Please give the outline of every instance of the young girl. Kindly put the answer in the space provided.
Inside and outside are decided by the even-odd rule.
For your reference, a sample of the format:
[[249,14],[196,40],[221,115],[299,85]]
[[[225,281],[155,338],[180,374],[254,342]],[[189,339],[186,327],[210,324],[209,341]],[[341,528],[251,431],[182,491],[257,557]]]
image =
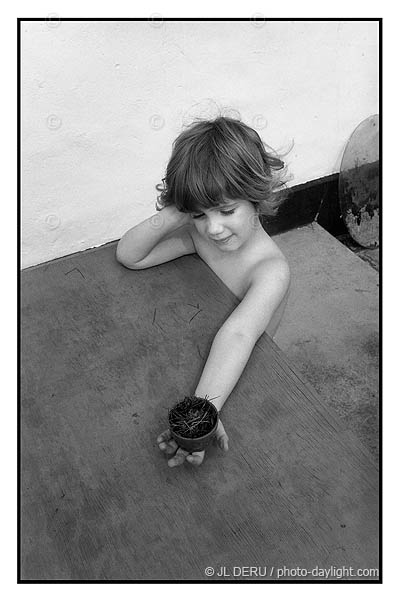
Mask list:
[[[265,330],[272,338],[276,332],[286,304],[290,278],[288,263],[280,250],[261,225],[259,215],[274,216],[280,201],[276,190],[284,183],[276,174],[285,167],[283,162],[271,152],[267,151],[257,132],[237,119],[219,117],[214,120],[197,122],[178,136],[173,146],[173,151],[167,167],[163,188],[156,204],[157,213],[131,229],[121,239],[117,248],[117,260],[130,269],[144,269],[169,261],[186,254],[196,253],[241,301],[215,336],[208,358],[195,392],[195,396],[213,398],[214,404],[219,412],[240,377],[258,339]],[[169,457],[168,465],[172,467],[182,464],[185,460],[194,465],[200,465],[204,458],[204,451],[190,453],[178,447],[168,429],[157,438],[160,449]],[[220,420],[216,435],[219,446],[224,450],[228,450],[228,437]]]

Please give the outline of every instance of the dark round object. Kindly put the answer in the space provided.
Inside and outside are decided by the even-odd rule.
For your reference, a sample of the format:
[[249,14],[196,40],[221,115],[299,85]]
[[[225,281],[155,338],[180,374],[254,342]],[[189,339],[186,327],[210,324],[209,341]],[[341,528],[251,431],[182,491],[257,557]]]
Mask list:
[[342,217],[351,237],[359,244],[366,248],[373,248],[379,246],[379,221],[380,205],[379,190],[380,174],[379,151],[379,115],[372,115],[360,123],[350,137],[345,149],[341,164],[339,179],[339,200]]
[[[194,397],[186,397],[184,400],[176,404],[169,412],[169,425],[172,437],[180,447],[189,452],[196,452],[205,450],[212,440],[215,434],[218,424],[218,412],[215,406],[206,399]],[[211,415],[209,432],[208,430],[205,434],[203,429],[202,434],[196,437],[196,432],[194,431],[189,437],[181,434],[176,431],[176,425],[174,421],[174,416],[176,417],[177,412],[182,411],[182,408],[187,408],[189,403],[192,399],[193,402],[200,400],[202,401],[202,405],[207,412],[209,416]]]

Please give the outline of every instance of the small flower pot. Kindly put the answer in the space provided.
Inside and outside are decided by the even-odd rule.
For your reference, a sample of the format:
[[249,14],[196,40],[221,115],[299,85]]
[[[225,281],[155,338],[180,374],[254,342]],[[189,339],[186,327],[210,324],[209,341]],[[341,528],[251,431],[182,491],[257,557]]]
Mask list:
[[180,447],[189,452],[196,452],[204,450],[210,443],[215,435],[218,424],[218,412],[215,406],[205,398],[201,398],[194,396],[190,396],[175,405],[169,412],[169,425],[172,437]]

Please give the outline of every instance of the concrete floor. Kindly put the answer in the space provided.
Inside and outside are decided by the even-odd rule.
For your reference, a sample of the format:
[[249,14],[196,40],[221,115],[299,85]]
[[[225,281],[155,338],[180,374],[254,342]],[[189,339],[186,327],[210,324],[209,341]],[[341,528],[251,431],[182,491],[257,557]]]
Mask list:
[[[369,377],[376,360],[355,348],[357,327],[363,343],[374,330],[374,278],[376,272],[318,227],[293,230],[279,238],[293,267],[293,290],[285,325],[289,353],[308,359],[309,372],[322,395],[315,395],[286,357],[266,335],[259,341],[223,417],[231,442],[229,453],[210,446],[204,467],[169,469],[156,444],[156,437],[166,426],[168,409],[198,377],[214,335],[238,301],[197,256],[186,256],[156,268],[133,272],[115,262],[115,243],[25,270],[22,277],[21,326],[21,575],[23,581],[207,580],[206,566],[264,565],[330,569],[331,565],[349,565],[355,569],[378,567],[378,473],[369,453],[324,404],[326,392],[333,389],[332,374],[342,367],[343,388],[338,387],[338,405],[358,423],[363,411],[362,384],[354,377],[354,398],[348,385],[349,365],[338,363],[338,352],[360,365],[370,360]],[[337,327],[341,319],[351,335],[342,342],[346,329]],[[365,298],[357,311],[357,297]],[[319,313],[321,302],[329,308]]]
[[363,248],[353,240],[349,234],[341,234],[335,238],[345,245],[349,248],[355,253],[363,260],[369,263],[373,268],[379,272],[380,251],[379,247],[375,248]]
[[318,392],[322,402],[335,411],[371,452],[377,462],[379,454],[379,249],[354,251],[350,244],[342,243],[317,224],[317,222],[273,236],[289,261],[292,274],[291,292],[285,314],[274,340],[304,377]]
[[301,373],[318,392],[322,401],[334,408],[347,425],[369,449],[378,463],[379,452],[379,283],[378,262],[379,250],[365,251],[360,255],[333,237],[316,223],[312,224],[277,235],[274,239],[289,260],[292,273],[291,293],[285,314],[274,340]]

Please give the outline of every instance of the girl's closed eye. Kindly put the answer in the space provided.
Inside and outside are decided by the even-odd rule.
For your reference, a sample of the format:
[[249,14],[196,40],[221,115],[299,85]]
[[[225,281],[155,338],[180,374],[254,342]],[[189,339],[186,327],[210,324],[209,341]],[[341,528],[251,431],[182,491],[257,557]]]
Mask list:
[[[220,210],[221,214],[226,215],[231,215],[236,211],[233,209],[231,210],[224,211]],[[199,213],[201,214],[193,215],[192,214],[192,218],[196,219],[200,218],[204,216],[204,213]]]

